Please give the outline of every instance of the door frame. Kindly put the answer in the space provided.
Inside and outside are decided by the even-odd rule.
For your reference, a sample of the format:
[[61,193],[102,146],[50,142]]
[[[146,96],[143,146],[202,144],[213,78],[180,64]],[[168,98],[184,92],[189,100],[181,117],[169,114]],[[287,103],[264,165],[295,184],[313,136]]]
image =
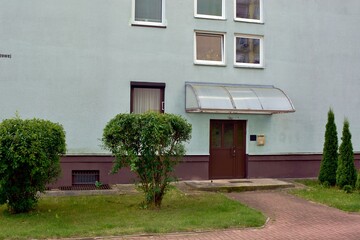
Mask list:
[[[213,162],[212,161],[211,151],[212,143],[211,145],[212,129],[212,123],[215,122],[221,122],[222,124],[228,122],[232,122],[237,123],[242,122],[236,127],[240,126],[243,126],[243,131],[244,129],[243,136],[244,143],[243,144],[244,152],[243,156],[244,160],[244,168],[243,172],[244,176],[243,178],[247,178],[248,176],[248,165],[247,142],[247,134],[248,120],[243,120],[223,119],[210,119],[209,124],[209,166],[208,171],[209,179],[219,179],[221,178],[216,178],[212,173],[212,166]],[[233,163],[236,167],[240,163],[236,163],[235,158]],[[235,136],[234,134],[234,138],[235,140]],[[238,138],[237,136],[236,139]]]

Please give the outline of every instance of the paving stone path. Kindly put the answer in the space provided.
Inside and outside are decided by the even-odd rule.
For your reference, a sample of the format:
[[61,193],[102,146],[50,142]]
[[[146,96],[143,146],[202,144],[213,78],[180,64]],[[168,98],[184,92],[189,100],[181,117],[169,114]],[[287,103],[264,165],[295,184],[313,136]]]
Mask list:
[[138,239],[142,240],[147,239],[173,240],[176,239],[202,240],[223,239],[234,239],[239,240],[244,239],[248,240],[253,239],[264,239],[268,240],[275,239],[317,239],[336,240],[349,239],[360,240],[360,214],[354,214],[348,213],[332,208],[304,200],[288,194],[282,191],[259,191],[255,192],[229,193],[228,196],[261,211],[271,218],[264,228],[256,229],[237,229],[196,233],[187,233],[171,234],[152,236],[129,236],[121,239]]

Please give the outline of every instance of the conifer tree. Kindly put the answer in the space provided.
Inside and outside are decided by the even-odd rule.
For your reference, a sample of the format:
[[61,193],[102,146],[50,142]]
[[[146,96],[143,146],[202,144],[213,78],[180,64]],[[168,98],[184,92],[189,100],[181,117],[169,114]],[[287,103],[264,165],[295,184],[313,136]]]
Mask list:
[[328,182],[333,187],[336,183],[336,175],[338,160],[338,140],[334,114],[332,110],[333,109],[329,109],[328,114],[328,121],[326,125],[325,136],[322,159],[319,173],[318,180],[322,183]]
[[354,160],[353,148],[351,140],[351,134],[349,128],[349,123],[347,119],[345,119],[343,128],[342,137],[342,142],[339,149],[339,157],[338,166],[336,174],[336,184],[341,188],[342,188],[346,185],[351,185],[354,189],[357,178],[357,172],[355,167]]

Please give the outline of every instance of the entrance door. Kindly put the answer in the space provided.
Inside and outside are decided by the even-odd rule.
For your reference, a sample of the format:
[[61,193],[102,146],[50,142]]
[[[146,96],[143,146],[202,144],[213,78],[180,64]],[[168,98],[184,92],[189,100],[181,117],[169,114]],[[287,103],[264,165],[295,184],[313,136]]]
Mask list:
[[210,122],[210,179],[244,178],[245,176],[246,143],[246,121],[212,120]]

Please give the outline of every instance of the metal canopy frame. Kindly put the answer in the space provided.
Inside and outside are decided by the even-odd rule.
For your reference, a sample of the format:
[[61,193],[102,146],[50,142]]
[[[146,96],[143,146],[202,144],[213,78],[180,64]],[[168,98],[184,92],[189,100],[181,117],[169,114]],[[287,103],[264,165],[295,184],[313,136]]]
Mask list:
[[254,85],[232,84],[205,83],[185,82],[186,100],[186,112],[202,113],[236,113],[259,114],[270,114],[295,112],[295,108],[290,99],[282,90],[271,85]]

